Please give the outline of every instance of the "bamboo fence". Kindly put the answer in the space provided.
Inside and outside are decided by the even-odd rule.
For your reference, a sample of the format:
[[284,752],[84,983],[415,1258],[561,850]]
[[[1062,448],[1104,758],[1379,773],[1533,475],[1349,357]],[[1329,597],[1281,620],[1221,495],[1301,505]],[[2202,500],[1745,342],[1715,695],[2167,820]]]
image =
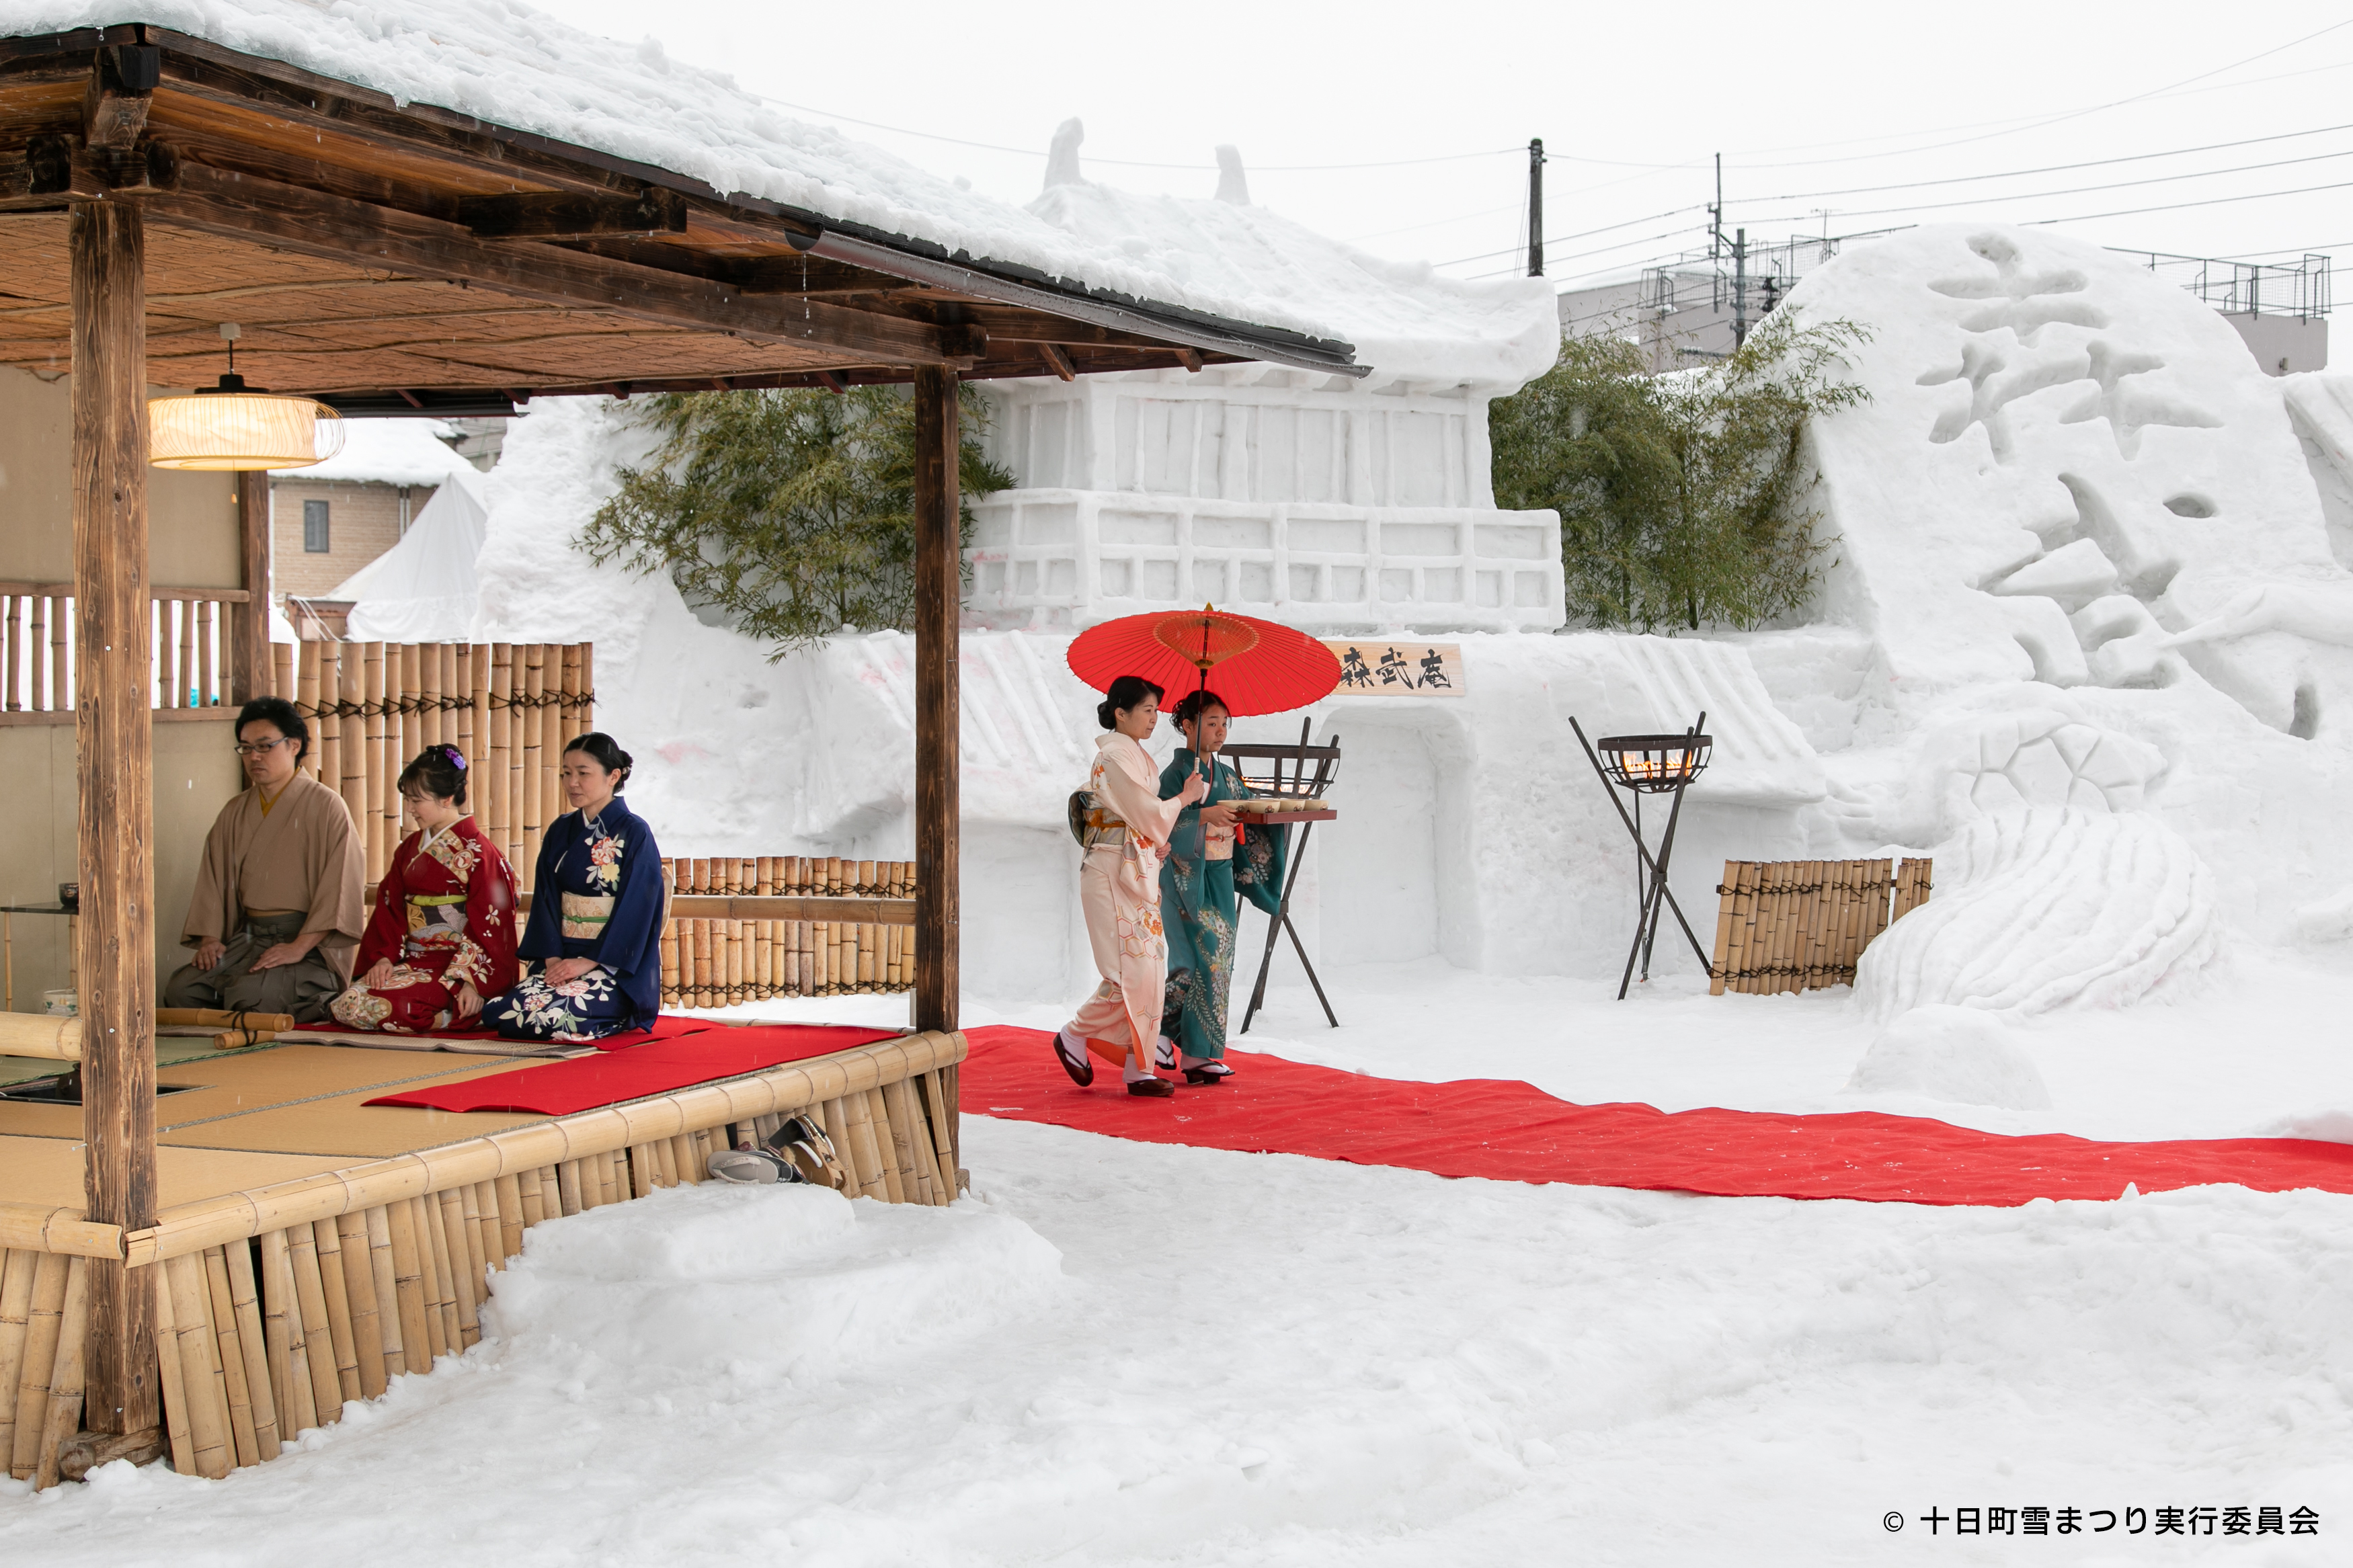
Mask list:
[[312,723],[312,743],[304,767],[343,796],[364,844],[368,881],[380,880],[403,834],[397,775],[429,743],[455,743],[470,759],[470,799],[478,826],[508,856],[522,889],[532,886],[542,833],[565,808],[558,776],[565,742],[594,728],[593,645],[339,643],[271,644],[273,689]]
[[[912,988],[914,977],[914,933],[913,926],[832,921],[672,918],[665,922],[661,948],[663,1003],[677,1007],[715,1007],[775,998],[902,992]],[[710,896],[799,895],[913,900],[915,867],[909,861],[844,860],[837,858],[760,857],[665,860],[676,894]]]
[[140,1444],[81,1433],[88,1258],[122,1258],[155,1293],[164,1430],[144,1436],[148,1452],[167,1451],[175,1471],[215,1478],[276,1457],[291,1436],[338,1420],[347,1401],[383,1394],[392,1376],[429,1372],[438,1355],[461,1352],[480,1339],[480,1310],[531,1226],[702,1179],[711,1152],[766,1136],[791,1114],[819,1123],[840,1153],[849,1195],[945,1206],[960,1190],[957,1065],[966,1051],[961,1034],[926,1033],[273,1185],[175,1206],[141,1233],[86,1223],[73,1211],[0,1203],[0,1452],[16,1476],[45,1488]]
[[[237,589],[156,587],[151,589],[149,706],[157,710],[217,709],[230,700],[229,616],[232,607],[250,603],[248,592]],[[75,615],[71,584],[0,582],[0,712],[47,716],[69,722],[75,705]]]
[[1725,862],[1712,972],[1710,993],[1775,994],[1853,984],[1861,953],[1888,925],[1927,900],[1931,889],[1932,860],[1915,857],[1898,863],[1891,859],[1833,861]]

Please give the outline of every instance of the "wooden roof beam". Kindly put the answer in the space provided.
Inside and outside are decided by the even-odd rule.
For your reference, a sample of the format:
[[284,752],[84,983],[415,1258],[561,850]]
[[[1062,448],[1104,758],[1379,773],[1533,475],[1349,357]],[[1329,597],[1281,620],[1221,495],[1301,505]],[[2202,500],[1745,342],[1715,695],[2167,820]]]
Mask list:
[[83,106],[83,134],[90,146],[121,150],[132,147],[142,131],[161,70],[161,49],[151,45],[120,45],[100,48]]
[[1033,345],[1040,356],[1059,378],[1066,383],[1075,381],[1076,374],[1070,356],[1055,342],[1040,341]]
[[637,237],[685,233],[689,204],[676,192],[655,188],[638,197],[587,195],[569,192],[527,193],[460,198],[455,205],[455,219],[482,239],[568,241],[607,237]]
[[507,295],[899,365],[967,363],[987,352],[986,331],[973,328],[949,328],[787,296],[754,296],[723,282],[545,246],[480,239],[462,226],[181,160],[169,188],[139,193],[140,201],[155,221],[358,266],[385,267],[480,284]]

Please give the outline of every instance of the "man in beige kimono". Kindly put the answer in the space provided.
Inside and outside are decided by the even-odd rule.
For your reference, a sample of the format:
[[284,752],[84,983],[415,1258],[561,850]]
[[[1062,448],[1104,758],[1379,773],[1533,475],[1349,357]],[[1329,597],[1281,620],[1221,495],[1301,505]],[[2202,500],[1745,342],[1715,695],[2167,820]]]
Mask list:
[[209,832],[182,941],[195,950],[193,962],[174,973],[164,989],[164,1005],[292,1014],[300,1023],[322,1020],[330,1002],[350,984],[353,954],[365,925],[364,851],[343,797],[300,770],[310,742],[307,724],[290,704],[276,697],[248,701],[238,713],[237,748],[249,786],[226,805]]

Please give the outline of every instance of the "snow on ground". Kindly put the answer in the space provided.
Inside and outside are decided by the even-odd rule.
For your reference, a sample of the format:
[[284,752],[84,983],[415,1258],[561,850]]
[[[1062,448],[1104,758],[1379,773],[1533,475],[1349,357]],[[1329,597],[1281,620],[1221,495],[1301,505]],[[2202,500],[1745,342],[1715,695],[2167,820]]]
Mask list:
[[[271,1464],[218,1483],[112,1466],[85,1488],[0,1489],[0,1561],[66,1564],[648,1564],[728,1559],[806,1564],[1873,1563],[1932,1551],[1936,1562],[2323,1563],[2353,1500],[2352,1207],[2338,1198],[2212,1188],[2127,1201],[1991,1210],[1746,1200],[1462,1181],[1291,1158],[1121,1143],[1069,1130],[971,1119],[965,1125],[980,1200],[941,1212],[789,1189],[684,1188],[540,1227],[499,1288],[495,1338]],[[1924,1515],[1956,1507],[2313,1507],[2317,1540],[2063,1540],[1923,1543]]]

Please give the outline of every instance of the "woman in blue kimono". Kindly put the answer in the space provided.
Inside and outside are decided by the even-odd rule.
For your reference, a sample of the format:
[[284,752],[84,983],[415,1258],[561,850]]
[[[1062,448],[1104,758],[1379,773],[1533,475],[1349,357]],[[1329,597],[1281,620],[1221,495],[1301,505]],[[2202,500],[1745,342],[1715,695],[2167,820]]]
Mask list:
[[[1240,899],[1246,898],[1271,916],[1279,909],[1288,828],[1241,823],[1232,802],[1252,795],[1232,767],[1215,759],[1226,741],[1231,717],[1215,692],[1197,691],[1180,700],[1173,715],[1187,740],[1160,775],[1160,796],[1174,799],[1192,774],[1207,770],[1211,779],[1208,795],[1179,815],[1161,871],[1162,910],[1168,951],[1171,1001],[1182,991],[1181,1011],[1174,1021],[1163,1018],[1163,1037],[1175,1040],[1178,1066],[1189,1085],[1216,1085],[1234,1075],[1224,1060],[1229,997],[1239,928]],[[1175,979],[1181,969],[1192,972],[1181,986]]]
[[483,1009],[483,1022],[507,1038],[586,1041],[652,1024],[659,1012],[660,938],[666,906],[660,852],[646,822],[631,814],[617,795],[628,778],[632,759],[607,735],[595,731],[572,741],[564,752],[559,777],[573,810],[546,829],[538,857],[532,911],[517,955],[526,961],[522,982]]

